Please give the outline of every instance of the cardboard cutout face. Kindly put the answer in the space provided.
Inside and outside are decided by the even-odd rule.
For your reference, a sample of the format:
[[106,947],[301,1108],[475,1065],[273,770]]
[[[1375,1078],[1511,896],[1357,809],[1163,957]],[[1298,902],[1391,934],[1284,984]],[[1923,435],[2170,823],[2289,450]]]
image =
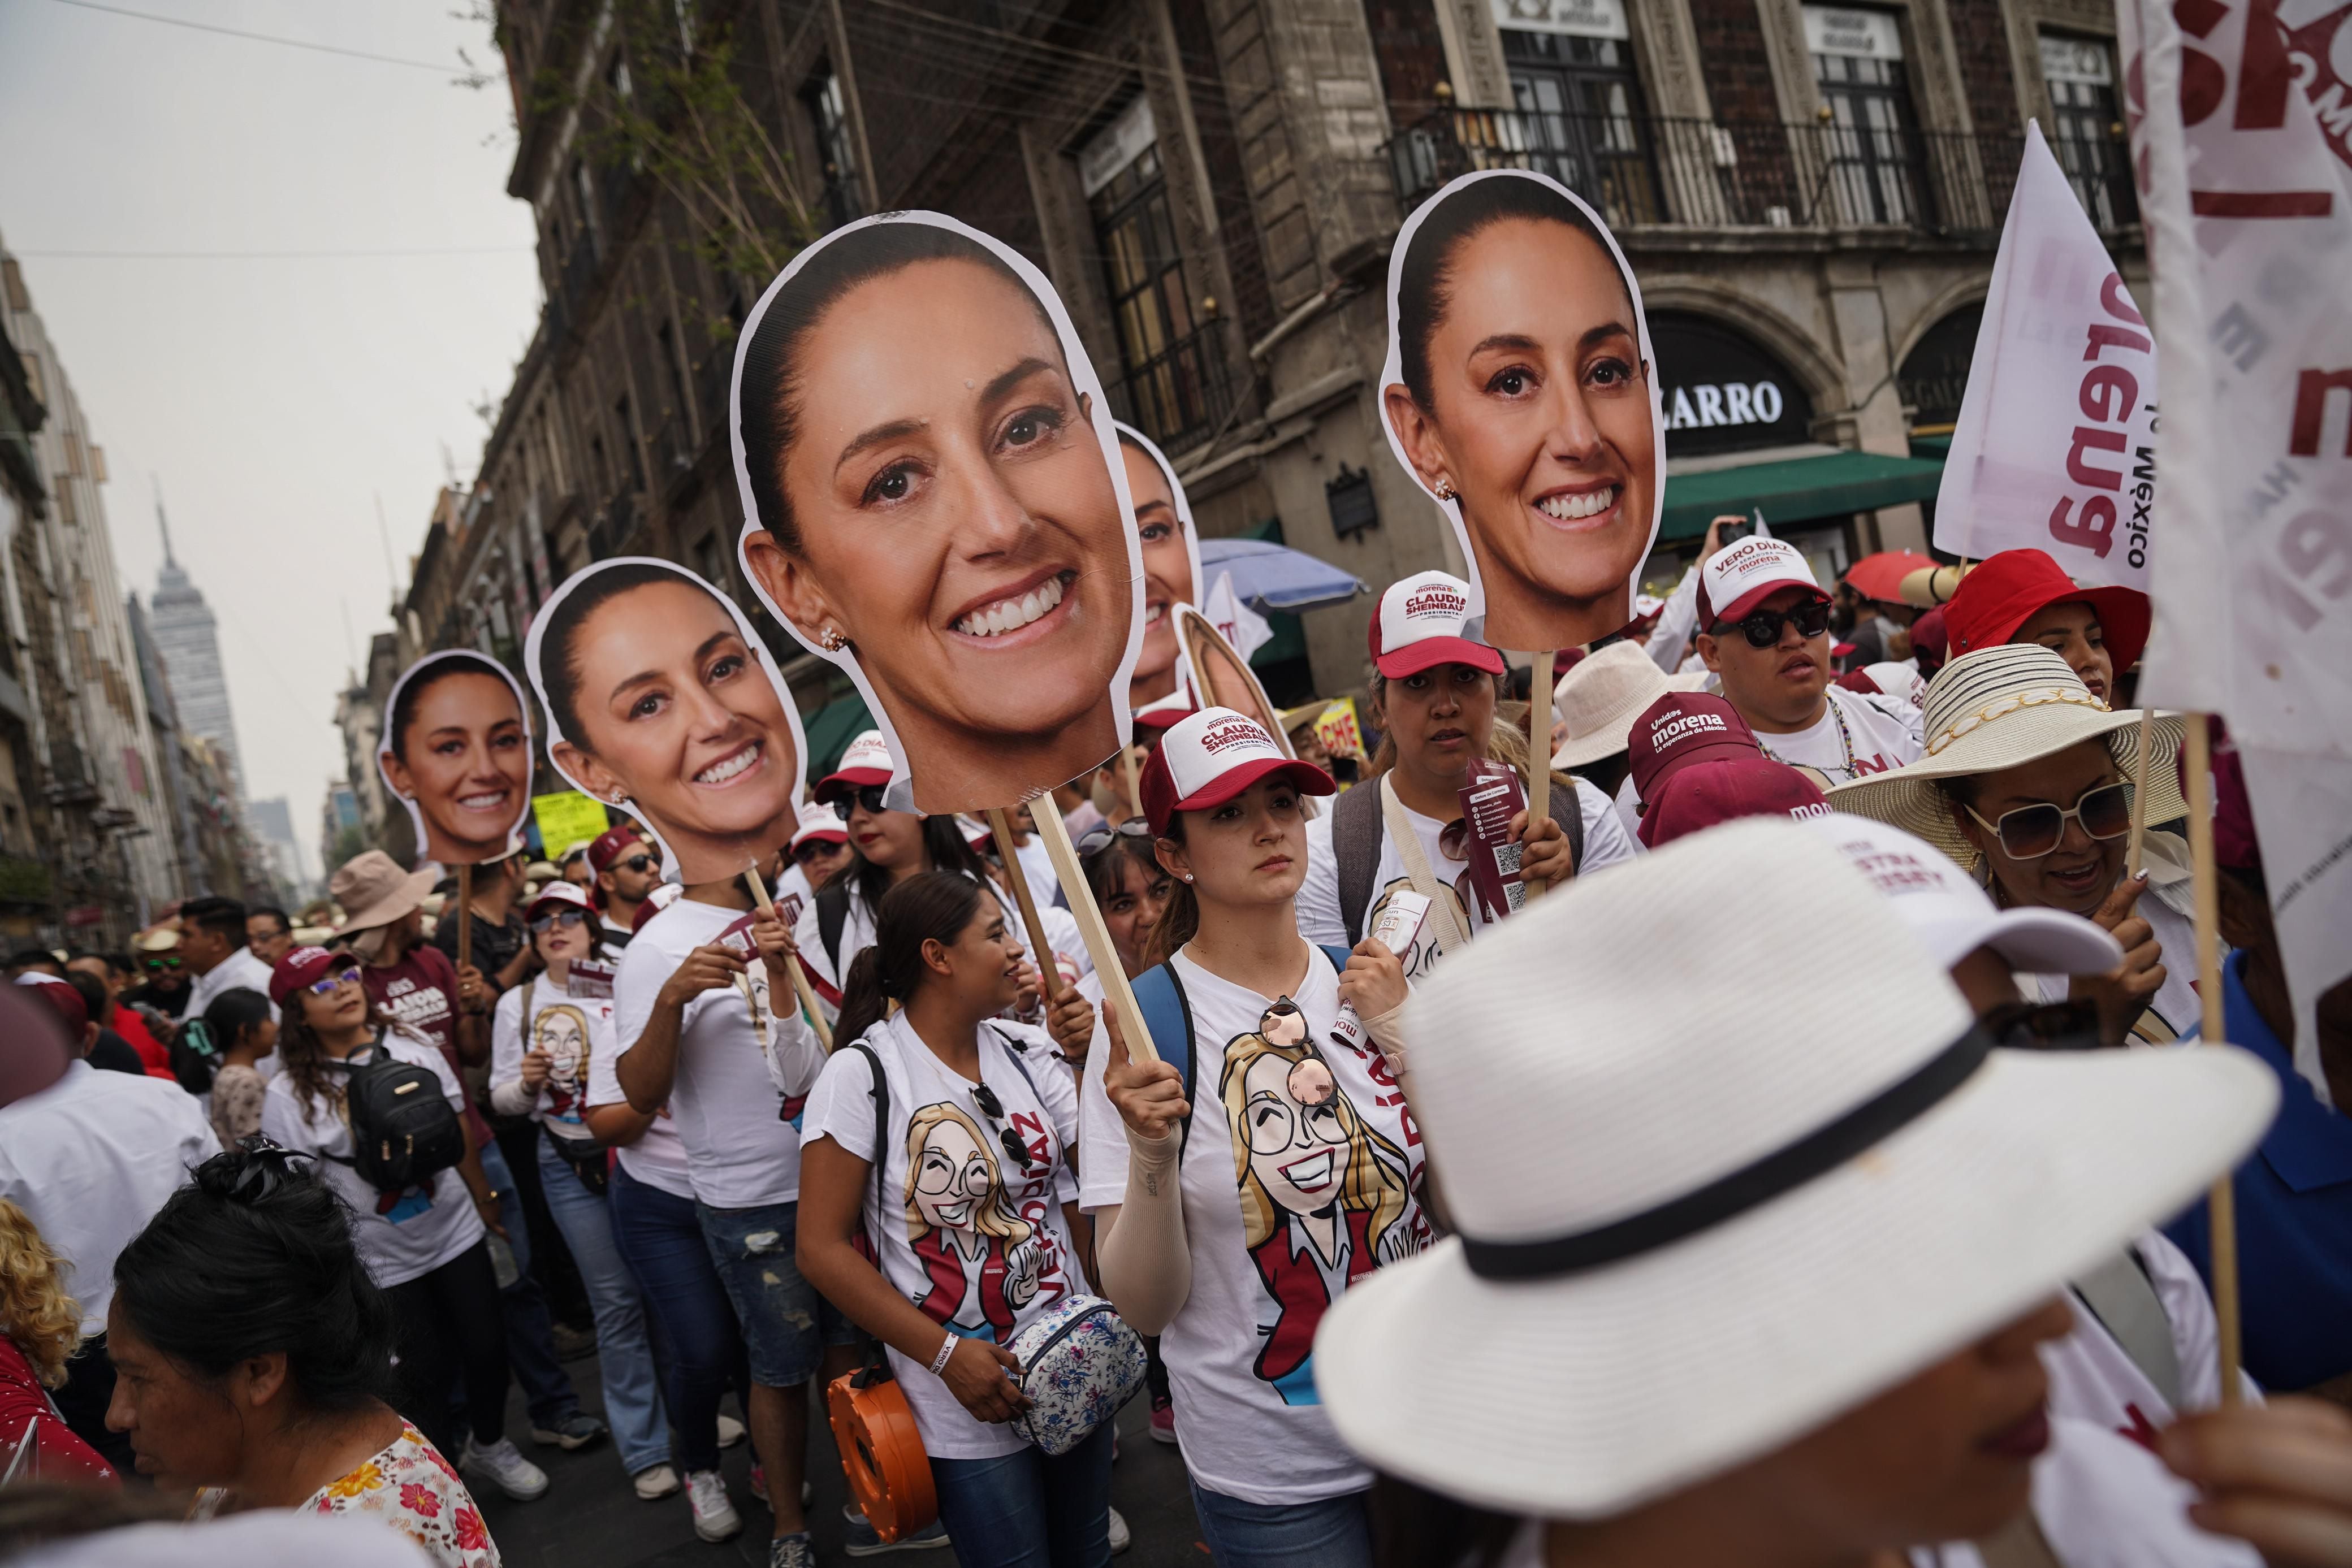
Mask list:
[[1163,453],[1139,431],[1121,423],[1115,423],[1137,527],[1143,573],[1143,639],[1129,685],[1130,706],[1138,710],[1175,692],[1181,654],[1172,615],[1176,605],[1200,603],[1208,585],[1203,580],[1197,534],[1183,487]]
[[1485,640],[1495,646],[1536,652],[1584,644],[1629,622],[1636,577],[1658,529],[1663,505],[1664,423],[1652,351],[1637,286],[1604,222],[1580,199],[1546,176],[1517,171],[1488,171],[1457,178],[1422,205],[1406,223],[1391,254],[1389,286],[1390,346],[1382,380],[1384,422],[1394,455],[1446,512],[1469,564],[1474,614],[1485,615]]
[[690,886],[730,879],[787,844],[796,828],[806,747],[797,712],[777,669],[740,610],[700,577],[673,563],[650,558],[618,558],[593,564],[562,584],[535,620],[526,647],[525,664],[548,716],[550,758],[572,787],[632,814],[660,845],[666,872]]
[[404,671],[393,689],[377,765],[386,787],[407,806],[420,865],[428,861],[453,867],[505,858],[522,846],[531,800],[532,748],[528,712],[520,687],[498,662],[468,649],[429,653]]
[[1016,804],[1076,776],[1120,748],[1131,732],[1128,689],[1141,638],[1143,572],[1125,473],[1098,382],[1051,285],[1024,260],[990,237],[936,214],[898,213],[848,225],[800,253],[761,298],[740,338],[730,414],[734,458],[746,516],[740,556],[763,601],[807,649],[846,672],[874,715],[919,810],[938,813]]

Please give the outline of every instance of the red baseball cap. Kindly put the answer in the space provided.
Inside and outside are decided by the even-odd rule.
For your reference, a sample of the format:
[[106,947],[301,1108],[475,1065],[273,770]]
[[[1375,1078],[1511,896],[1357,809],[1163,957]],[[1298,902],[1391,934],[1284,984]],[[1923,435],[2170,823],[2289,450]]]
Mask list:
[[355,966],[358,961],[346,953],[336,953],[313,945],[293,948],[275,965],[271,974],[268,989],[270,1000],[282,1008],[295,994],[339,968]]
[[1644,845],[1655,849],[1677,838],[1739,818],[1784,814],[1798,820],[1829,814],[1832,810],[1821,790],[1794,768],[1759,756],[1710,759],[1679,769],[1642,815],[1637,834]]
[[78,1055],[89,1021],[88,1008],[79,991],[69,983],[58,977],[34,971],[21,976],[16,982],[20,987],[31,988],[33,995],[47,1005],[67,1027],[69,1039]]
[[1669,777],[1682,768],[1701,760],[1760,757],[1760,748],[1746,721],[1726,699],[1702,693],[1673,692],[1657,699],[1634,720],[1628,738],[1629,768],[1639,800],[1654,804]]
[[817,783],[811,794],[817,804],[828,804],[835,799],[868,786],[887,786],[893,776],[892,761],[887,744],[878,729],[865,731],[850,742],[835,771]]
[[1771,593],[1791,586],[1804,589],[1816,599],[1826,601],[1830,596],[1822,589],[1809,560],[1792,546],[1781,539],[1750,537],[1716,552],[1701,570],[1697,590],[1697,630],[1708,631],[1719,623],[1741,620]]
[[1448,662],[1465,664],[1491,674],[1501,674],[1506,664],[1499,651],[1465,634],[1471,602],[1469,583],[1444,572],[1433,570],[1412,575],[1390,586],[1382,594],[1367,634],[1374,664],[1386,678],[1401,679]]
[[846,826],[835,811],[813,802],[803,802],[796,809],[797,826],[787,848],[795,852],[805,841],[823,841],[836,844],[846,843],[847,838]]
[[595,905],[585,890],[575,883],[560,879],[544,883],[525,909],[526,920],[535,917],[544,905],[560,904],[579,909],[591,914],[594,913]]
[[598,837],[588,846],[587,854],[592,870],[600,875],[621,859],[632,846],[650,852],[652,847],[634,824],[613,827]]
[[1316,765],[1287,757],[1262,726],[1233,709],[1209,706],[1171,727],[1139,774],[1139,791],[1145,814],[1155,835],[1164,835],[1175,812],[1209,809],[1237,797],[1259,780],[1276,774],[1287,776],[1305,795],[1328,796],[1337,792],[1333,779]]
[[2105,647],[2118,674],[2136,664],[2146,646],[2151,622],[2151,603],[2147,594],[2119,586],[2081,587],[2069,579],[2051,556],[2041,549],[2019,549],[1994,553],[1969,572],[1942,611],[1951,657],[2011,642],[2026,621],[2050,604],[2076,601],[2087,602],[2098,619]]

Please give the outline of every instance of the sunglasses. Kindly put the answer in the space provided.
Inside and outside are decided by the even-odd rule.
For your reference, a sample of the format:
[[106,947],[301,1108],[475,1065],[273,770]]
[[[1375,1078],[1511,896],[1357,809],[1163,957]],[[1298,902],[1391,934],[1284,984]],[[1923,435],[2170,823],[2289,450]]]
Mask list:
[[1147,840],[1151,836],[1148,822],[1142,818],[1133,818],[1114,825],[1099,826],[1091,830],[1078,840],[1076,847],[1077,855],[1083,860],[1097,855],[1109,848],[1121,838]]
[[2103,1047],[2096,1004],[2086,998],[2053,1003],[2008,1002],[1991,1009],[1980,1020],[1980,1027],[1990,1035],[1996,1047],[2049,1051],[2095,1050]]
[[529,922],[530,929],[537,934],[542,934],[556,926],[571,927],[584,924],[587,918],[586,912],[576,908],[564,908],[548,915],[534,917]]
[[181,966],[181,960],[177,956],[165,958],[149,958],[145,960],[145,967],[152,972],[163,973],[178,970]]
[[1006,1123],[1006,1117],[1001,1102],[992,1091],[982,1081],[973,1091],[974,1103],[994,1129],[1000,1145],[1009,1156],[1016,1160],[1025,1173],[1036,1163],[1024,1143]]
[[608,870],[618,869],[642,875],[651,870],[655,862],[649,855],[641,853],[625,860],[614,862]]
[[1759,610],[1736,623],[1751,647],[1759,650],[1770,648],[1780,641],[1783,623],[1794,623],[1801,636],[1810,639],[1822,634],[1828,630],[1833,607],[1827,601],[1817,601],[1783,611]]
[[2049,802],[2019,807],[2003,813],[1997,821],[1988,821],[1971,807],[1963,807],[1979,825],[1995,833],[2006,855],[2012,860],[2031,860],[2046,856],[2060,847],[2069,821],[2079,821],[2087,836],[2095,841],[2111,841],[2129,831],[2133,810],[2133,785],[2127,779],[2085,790],[2071,810]]
[[821,839],[814,839],[805,842],[793,852],[793,858],[798,864],[808,865],[819,860],[842,852],[846,845]]
[[879,814],[885,810],[886,786],[869,785],[856,788],[851,792],[837,798],[833,801],[833,809],[841,821],[847,823],[857,808],[862,807],[868,814]]
[[345,984],[358,984],[362,982],[362,973],[359,966],[353,965],[337,973],[310,983],[306,988],[310,993],[322,997],[331,996]]

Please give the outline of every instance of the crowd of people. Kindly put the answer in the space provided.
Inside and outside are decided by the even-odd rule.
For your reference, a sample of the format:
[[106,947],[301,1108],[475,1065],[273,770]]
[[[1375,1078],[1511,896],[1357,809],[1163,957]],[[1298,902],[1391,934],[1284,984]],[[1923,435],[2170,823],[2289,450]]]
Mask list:
[[[637,1498],[685,1497],[681,1531],[721,1542],[752,1527],[719,1453],[748,1437],[772,1568],[811,1565],[810,1431],[835,1379],[899,1391],[929,1477],[914,1496],[855,1487],[840,1527],[850,1556],[952,1545],[964,1564],[1100,1568],[1132,1538],[1110,1498],[1115,1428],[1032,1373],[1076,1322],[1134,1338],[1150,1436],[1180,1450],[1202,1544],[1220,1568],[1620,1564],[2352,1564],[2352,984],[2327,996],[2300,1039],[2235,755],[2216,757],[2216,889],[2194,885],[2179,718],[2124,707],[2149,615],[2136,593],[2078,588],[2037,551],[2010,551],[1929,586],[1932,608],[1823,584],[1797,549],[1714,527],[1685,578],[1620,632],[1559,661],[1532,711],[1444,572],[1391,584],[1370,617],[1367,754],[1339,770],[1235,710],[1155,701],[1130,751],[990,826],[904,809],[881,734],[853,740],[755,876],[680,885],[626,818],[590,843],[478,863],[463,883],[371,850],[333,872],[330,921],[193,897],[122,954],[19,952],[0,1134],[0,1472],[22,1444],[44,1485],[106,1488],[140,1474],[210,1530],[260,1510],[376,1515],[450,1568],[499,1562],[473,1488],[527,1503],[550,1484],[509,1430],[511,1388],[539,1448],[608,1448]],[[2243,1357],[2225,1402],[2205,1189],[2222,1179],[2237,1197]],[[583,1410],[536,1249],[567,1256],[593,1325],[602,1416]],[[2202,1050],[2195,896],[2219,898],[2228,1050]],[[1465,798],[1497,774],[1545,785],[1546,809],[1481,829]],[[1054,810],[1075,843],[1087,896],[1064,890],[1037,827]],[[70,1062],[26,1065],[54,1037]]]

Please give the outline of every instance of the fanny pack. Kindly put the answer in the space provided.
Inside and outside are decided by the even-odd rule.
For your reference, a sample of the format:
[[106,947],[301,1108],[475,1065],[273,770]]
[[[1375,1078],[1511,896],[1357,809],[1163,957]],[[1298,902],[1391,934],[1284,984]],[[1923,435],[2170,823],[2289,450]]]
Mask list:
[[1075,1448],[1117,1413],[1144,1382],[1148,1357],[1142,1341],[1105,1299],[1078,1293],[1044,1313],[1018,1332],[1006,1346],[1024,1369],[1016,1384],[1034,1404],[1009,1423],[1010,1429],[1050,1456],[1058,1457]]

